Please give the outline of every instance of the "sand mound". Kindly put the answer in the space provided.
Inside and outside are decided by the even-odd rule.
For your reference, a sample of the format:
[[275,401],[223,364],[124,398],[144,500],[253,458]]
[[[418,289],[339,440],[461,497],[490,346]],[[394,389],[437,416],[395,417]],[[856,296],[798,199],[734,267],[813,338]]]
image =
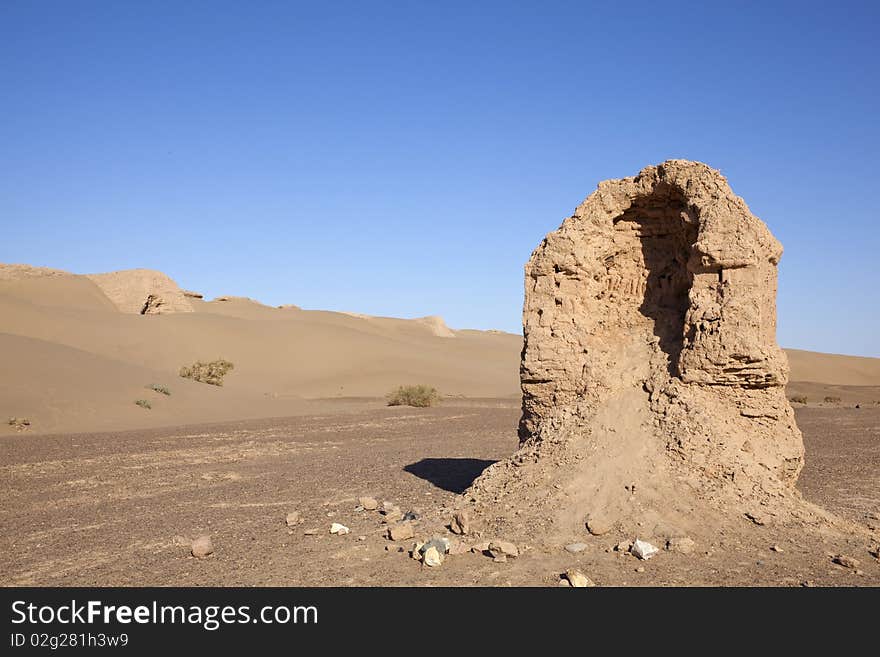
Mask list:
[[487,470],[468,492],[484,517],[493,517],[498,525],[561,533],[582,530],[587,517],[625,528],[632,535],[650,533],[652,527],[692,527],[714,511],[742,520],[744,514],[782,514],[784,509],[803,508],[793,484],[803,464],[803,442],[785,393],[787,360],[775,341],[776,266],[783,250],[766,227],[731,190],[719,172],[699,163],[677,160],[644,169],[635,177],[603,182],[557,230],[546,237],[527,264],[524,318],[525,342],[521,365],[523,400],[519,452]]
[[23,264],[4,264],[0,263],[0,281],[7,281],[50,276],[68,276],[73,275],[68,272],[61,270],[44,267],[40,267]]
[[161,272],[144,269],[134,269],[100,274],[91,274],[86,276],[98,285],[104,293],[116,306],[121,312],[136,314],[164,314],[194,311],[186,295],[172,279]]
[[456,337],[454,332],[448,327],[442,317],[438,316],[428,316],[416,319],[415,321],[427,327],[432,334],[438,337],[452,338]]

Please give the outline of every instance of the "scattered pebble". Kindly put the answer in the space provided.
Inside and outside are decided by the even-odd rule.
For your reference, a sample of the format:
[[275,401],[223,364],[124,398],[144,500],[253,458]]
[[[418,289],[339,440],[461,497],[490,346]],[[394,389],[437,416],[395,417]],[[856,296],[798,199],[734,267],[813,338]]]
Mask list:
[[770,547],[770,550],[777,553],[783,553],[784,549],[778,545],[774,545]]
[[456,534],[465,535],[470,532],[470,518],[469,514],[465,509],[454,512],[450,526],[451,531]]
[[582,572],[576,569],[570,569],[565,572],[564,576],[571,586],[577,588],[592,587],[596,584]]
[[590,534],[596,536],[600,536],[606,534],[611,531],[613,524],[609,521],[600,517],[590,517],[586,522],[586,527]]
[[301,515],[298,511],[293,511],[288,513],[286,517],[286,526],[290,527],[301,524],[304,520]]
[[675,537],[667,540],[666,547],[667,550],[683,554],[691,554],[695,548],[695,541],[689,537]]
[[838,554],[832,557],[832,562],[843,567],[851,569],[856,569],[860,564],[860,562],[852,557],[842,554]]
[[491,556],[496,558],[500,556],[510,557],[514,558],[519,556],[519,551],[516,545],[507,541],[502,541],[491,541],[488,546],[488,551]]
[[614,548],[615,551],[625,554],[629,553],[633,545],[632,541],[627,540],[623,540],[618,543]]
[[392,503],[385,501],[380,508],[380,512],[383,516],[383,521],[389,524],[403,519],[404,515],[399,507],[398,507]]
[[758,511],[752,511],[744,513],[745,517],[752,521],[756,525],[760,526],[764,526],[768,523],[769,519],[766,515]]
[[206,535],[202,535],[192,541],[191,548],[191,555],[197,558],[205,558],[212,554],[214,550],[210,536]]
[[646,560],[651,558],[660,551],[658,548],[648,542],[637,539],[633,542],[630,552],[641,560]]
[[387,534],[389,539],[393,541],[399,541],[411,539],[414,537],[414,531],[413,526],[409,523],[399,523],[388,528]]
[[422,555],[422,561],[426,566],[435,567],[442,565],[444,558],[443,554],[433,545],[426,549]]
[[349,533],[350,529],[344,525],[337,523],[332,523],[329,530],[331,534],[340,535],[344,535]]
[[588,546],[584,543],[571,543],[573,544],[566,545],[564,549],[568,552],[573,553],[578,553],[584,551]]
[[635,569],[635,572],[639,573],[643,573],[645,572],[645,568],[642,566],[640,566]]
[[379,505],[377,499],[370,497],[366,496],[364,497],[360,497],[358,500],[359,505],[363,507],[363,509],[369,511],[373,511],[377,509]]
[[309,529],[304,531],[304,535],[307,536],[315,536],[319,534],[320,533],[318,529]]

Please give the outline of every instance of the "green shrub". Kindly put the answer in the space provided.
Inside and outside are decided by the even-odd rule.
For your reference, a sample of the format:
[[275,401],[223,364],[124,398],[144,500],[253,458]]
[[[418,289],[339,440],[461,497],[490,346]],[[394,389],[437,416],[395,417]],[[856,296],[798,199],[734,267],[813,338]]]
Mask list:
[[170,389],[165,386],[158,384],[149,384],[146,388],[167,396],[171,395]]
[[808,400],[809,399],[805,396],[801,395],[796,395],[798,396],[792,396],[790,399],[791,402],[796,403],[803,404],[807,404]]
[[151,403],[147,400],[141,399],[137,399],[134,403],[139,406],[148,410],[152,408]]
[[434,405],[439,402],[440,396],[435,388],[422,384],[417,385],[400,386],[395,390],[388,394],[386,398],[388,406],[396,406],[405,405],[415,407],[429,407]]
[[180,369],[179,376],[212,385],[223,386],[223,377],[234,368],[234,364],[221,358],[212,362],[203,362],[199,361],[190,366],[185,366]]
[[833,404],[839,403],[842,401],[840,397],[834,396],[828,396],[824,397],[824,402],[829,403],[835,403]]

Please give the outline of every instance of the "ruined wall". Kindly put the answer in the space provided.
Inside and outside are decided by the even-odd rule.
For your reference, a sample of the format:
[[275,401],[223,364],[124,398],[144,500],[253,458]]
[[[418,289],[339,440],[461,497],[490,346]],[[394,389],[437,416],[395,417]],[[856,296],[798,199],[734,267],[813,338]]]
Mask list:
[[603,182],[558,229],[543,240],[527,264],[524,315],[524,346],[521,373],[524,406],[519,435],[524,444],[538,445],[542,440],[573,440],[588,431],[594,417],[606,401],[625,388],[640,388],[648,398],[657,436],[670,451],[721,477],[763,479],[769,476],[790,484],[801,470],[803,443],[784,393],[788,364],[775,339],[776,268],[783,249],[767,228],[731,190],[722,174],[701,163],[674,160],[646,168],[635,177]]

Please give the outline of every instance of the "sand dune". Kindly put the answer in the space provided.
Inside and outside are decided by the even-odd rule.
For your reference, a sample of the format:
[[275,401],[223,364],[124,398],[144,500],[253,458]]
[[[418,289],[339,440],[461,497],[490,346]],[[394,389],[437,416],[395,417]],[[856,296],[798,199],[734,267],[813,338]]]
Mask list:
[[845,386],[875,386],[880,385],[880,358],[873,358],[820,353],[791,349],[786,349],[791,370],[791,381],[813,382]]
[[[189,297],[193,311],[148,315],[124,312],[106,297],[91,278],[62,274],[55,276],[30,276],[0,282],[0,351],[5,365],[0,374],[0,417],[29,417],[34,432],[135,428],[240,418],[291,415],[315,408],[307,399],[351,397],[381,397],[397,384],[425,382],[435,386],[446,395],[482,397],[518,395],[517,357],[521,339],[515,335],[469,331],[454,334],[456,339],[437,336],[438,321],[361,317],[344,313],[269,307],[246,298],[234,297],[207,302]],[[181,365],[223,357],[237,365],[221,388],[184,380],[177,375]],[[143,387],[151,383],[167,385],[174,391],[170,398],[157,397]],[[134,405],[134,400],[152,395],[155,402],[149,412]],[[131,307],[137,305],[132,295],[123,295]],[[151,290],[139,287],[136,294],[149,294]],[[0,432],[12,431],[4,423]]]
[[[165,275],[139,270],[94,278],[26,266],[0,266],[0,418],[28,416],[34,433],[135,428],[247,418],[290,415],[314,411],[317,399],[360,397],[380,398],[393,387],[405,383],[429,383],[448,396],[518,398],[521,336],[494,331],[452,330],[438,317],[401,319],[336,312],[271,307],[244,297],[224,297],[210,301],[186,296],[187,306],[166,305],[163,314],[139,315],[137,311],[157,280],[167,298],[178,298]],[[808,389],[810,398],[832,394],[870,403],[880,382],[880,360],[790,350],[793,387]],[[177,374],[181,365],[223,357],[236,364],[222,389],[182,379]],[[169,398],[144,389],[151,382],[166,385],[174,392]],[[118,301],[111,301],[96,282],[112,282]],[[155,402],[149,411],[133,405],[141,397]],[[130,277],[137,283],[127,290],[119,287]],[[0,434],[13,431],[4,422]]]

